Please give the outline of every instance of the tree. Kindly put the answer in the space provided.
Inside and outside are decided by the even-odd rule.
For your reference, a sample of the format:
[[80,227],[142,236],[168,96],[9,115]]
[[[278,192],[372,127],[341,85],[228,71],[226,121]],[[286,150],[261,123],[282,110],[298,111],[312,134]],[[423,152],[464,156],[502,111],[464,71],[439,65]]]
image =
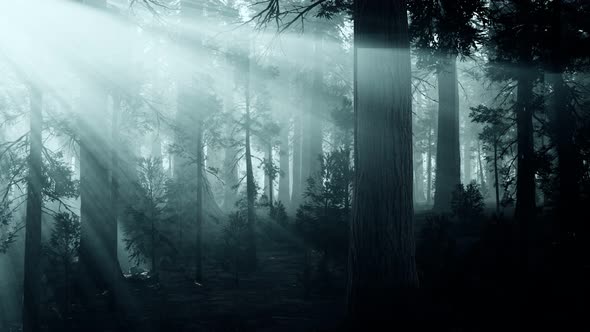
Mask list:
[[131,217],[130,223],[126,224],[125,231],[127,236],[125,240],[126,244],[126,248],[130,253],[131,257],[135,259],[138,263],[142,261],[145,256],[149,257],[151,268],[151,275],[157,277],[158,274],[159,256],[163,251],[162,247],[165,245],[171,246],[171,242],[168,238],[163,226],[165,219],[164,213],[166,201],[166,190],[167,178],[162,168],[162,163],[160,158],[151,158],[147,159],[141,158],[138,163],[138,179],[136,184],[135,182],[137,196],[133,205],[127,207],[127,212]]
[[41,279],[41,229],[43,180],[42,161],[42,125],[43,121],[42,114],[42,94],[38,87],[30,86],[30,139],[28,169],[26,219],[25,258],[23,309],[23,332],[36,332],[41,331],[40,313]]
[[500,195],[499,176],[501,160],[504,156],[508,142],[505,138],[513,126],[511,119],[509,119],[507,110],[503,109],[494,109],[481,105],[471,108],[470,117],[476,122],[486,124],[479,135],[479,139],[483,144],[484,151],[491,152],[492,156],[491,160],[493,169],[495,193],[496,213],[500,214]]
[[71,289],[71,285],[74,263],[78,256],[80,236],[80,223],[77,215],[66,212],[61,212],[54,216],[54,227],[51,233],[49,244],[47,250],[50,262],[52,267],[56,267],[60,270],[58,274],[59,282],[63,283],[63,290],[61,294],[61,302],[60,300],[61,310],[64,315],[69,315],[71,308],[71,302],[72,298]]
[[412,0],[408,2],[411,19],[410,31],[413,44],[422,51],[418,63],[419,67],[435,67],[438,81],[438,97],[439,111],[438,115],[436,175],[434,209],[441,211],[449,211],[451,194],[455,188],[461,181],[461,167],[459,129],[459,87],[457,71],[457,56],[470,56],[483,37],[482,26],[485,22],[485,8],[484,1],[462,0],[458,1],[450,0]]
[[411,319],[413,292],[419,285],[414,258],[412,174],[411,91],[411,77],[407,10],[405,1],[355,1],[353,14],[355,26],[354,36],[356,53],[355,74],[356,83],[355,96],[355,174],[350,249],[348,296],[347,301],[348,315],[352,329],[357,330],[380,321]]

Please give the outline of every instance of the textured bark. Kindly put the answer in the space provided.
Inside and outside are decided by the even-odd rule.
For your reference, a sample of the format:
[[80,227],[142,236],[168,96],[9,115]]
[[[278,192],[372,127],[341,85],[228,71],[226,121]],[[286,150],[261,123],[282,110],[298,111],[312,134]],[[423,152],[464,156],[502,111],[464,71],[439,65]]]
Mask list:
[[25,246],[24,281],[23,314],[23,332],[36,332],[41,331],[40,322],[41,265],[41,229],[42,207],[42,113],[42,93],[35,87],[30,87],[30,133],[29,158],[28,163],[29,171],[27,187],[26,223]]
[[438,74],[439,107],[438,122],[435,192],[434,209],[438,211],[449,211],[452,193],[455,189],[457,185],[461,183],[461,168],[459,134],[459,111],[458,88],[456,61],[456,55],[449,55],[444,61]]
[[285,120],[281,129],[280,136],[279,166],[281,171],[281,174],[279,180],[279,188],[278,199],[284,206],[288,206],[290,202],[290,167],[289,163],[290,159],[289,146],[289,121]]
[[393,323],[412,319],[415,307],[412,303],[418,283],[415,260],[413,217],[412,172],[412,128],[410,55],[408,35],[408,25],[405,1],[356,1],[354,10],[355,30],[355,181],[350,239],[349,274],[347,292],[347,308],[348,326],[352,331],[371,330],[384,323],[388,326]]

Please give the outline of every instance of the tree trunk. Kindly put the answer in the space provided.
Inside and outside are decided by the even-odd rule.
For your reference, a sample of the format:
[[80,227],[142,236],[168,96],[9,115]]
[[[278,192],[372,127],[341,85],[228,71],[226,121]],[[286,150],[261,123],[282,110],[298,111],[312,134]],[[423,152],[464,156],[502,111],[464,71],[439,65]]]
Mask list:
[[195,266],[195,281],[198,283],[202,283],[203,278],[202,273],[202,226],[204,213],[203,212],[203,182],[205,178],[205,174],[203,172],[204,159],[203,154],[203,118],[198,118],[196,125],[196,149],[197,147],[196,156],[197,169],[196,180],[196,233]]
[[371,330],[373,326],[390,326],[395,322],[413,320],[415,291],[418,286],[414,249],[412,174],[412,143],[411,72],[406,1],[375,0],[371,1],[356,1],[354,9],[355,73],[355,184],[350,241],[349,272],[347,295],[347,315],[349,328],[354,331]]
[[25,250],[24,277],[23,318],[23,332],[41,332],[40,319],[41,268],[41,229],[42,207],[42,113],[42,92],[36,87],[30,86],[30,133],[29,158],[28,162],[29,170],[27,185],[27,190]]
[[452,193],[455,189],[457,185],[461,183],[460,160],[459,125],[459,111],[458,88],[456,61],[456,55],[449,55],[444,61],[438,74],[439,111],[438,118],[438,133],[437,146],[435,192],[434,209],[438,211],[445,212],[449,211]]
[[290,176],[289,163],[290,159],[289,146],[289,121],[285,120],[281,129],[280,136],[280,141],[279,164],[281,173],[279,176],[279,187],[278,200],[286,207],[290,204]]

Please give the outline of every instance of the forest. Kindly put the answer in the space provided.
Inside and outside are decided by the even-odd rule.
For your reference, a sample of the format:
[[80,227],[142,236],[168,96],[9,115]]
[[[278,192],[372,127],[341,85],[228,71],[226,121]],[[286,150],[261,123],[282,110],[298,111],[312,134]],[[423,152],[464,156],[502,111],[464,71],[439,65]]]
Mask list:
[[24,0],[0,2],[0,332],[378,331],[435,329],[448,331],[527,330],[536,326],[558,326],[557,331],[588,323],[590,288],[590,127],[590,2],[583,0]]

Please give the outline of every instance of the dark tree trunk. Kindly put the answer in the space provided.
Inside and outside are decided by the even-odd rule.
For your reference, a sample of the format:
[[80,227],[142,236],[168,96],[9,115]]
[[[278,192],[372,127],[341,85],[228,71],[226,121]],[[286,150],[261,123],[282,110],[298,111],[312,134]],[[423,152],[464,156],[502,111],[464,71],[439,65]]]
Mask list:
[[370,1],[356,1],[354,9],[355,75],[355,181],[350,239],[349,274],[347,292],[347,313],[349,329],[357,331],[368,330],[412,319],[415,307],[413,303],[418,282],[415,260],[413,216],[412,171],[412,127],[410,54],[408,32],[408,21],[405,1],[374,0]]
[[29,151],[29,171],[27,185],[26,225],[25,244],[24,283],[23,312],[23,332],[41,332],[40,319],[41,268],[41,229],[42,207],[42,97],[41,91],[36,87],[30,86],[30,132],[29,136],[30,140]]
[[436,169],[435,192],[434,209],[438,211],[449,211],[452,193],[455,189],[457,185],[461,183],[460,160],[459,125],[459,111],[458,88],[456,61],[456,55],[449,55],[444,61],[438,74],[439,107]]
[[290,200],[290,177],[289,160],[290,156],[289,149],[289,121],[286,119],[280,133],[280,140],[279,165],[281,173],[279,176],[279,188],[278,199],[285,207],[289,206]]

